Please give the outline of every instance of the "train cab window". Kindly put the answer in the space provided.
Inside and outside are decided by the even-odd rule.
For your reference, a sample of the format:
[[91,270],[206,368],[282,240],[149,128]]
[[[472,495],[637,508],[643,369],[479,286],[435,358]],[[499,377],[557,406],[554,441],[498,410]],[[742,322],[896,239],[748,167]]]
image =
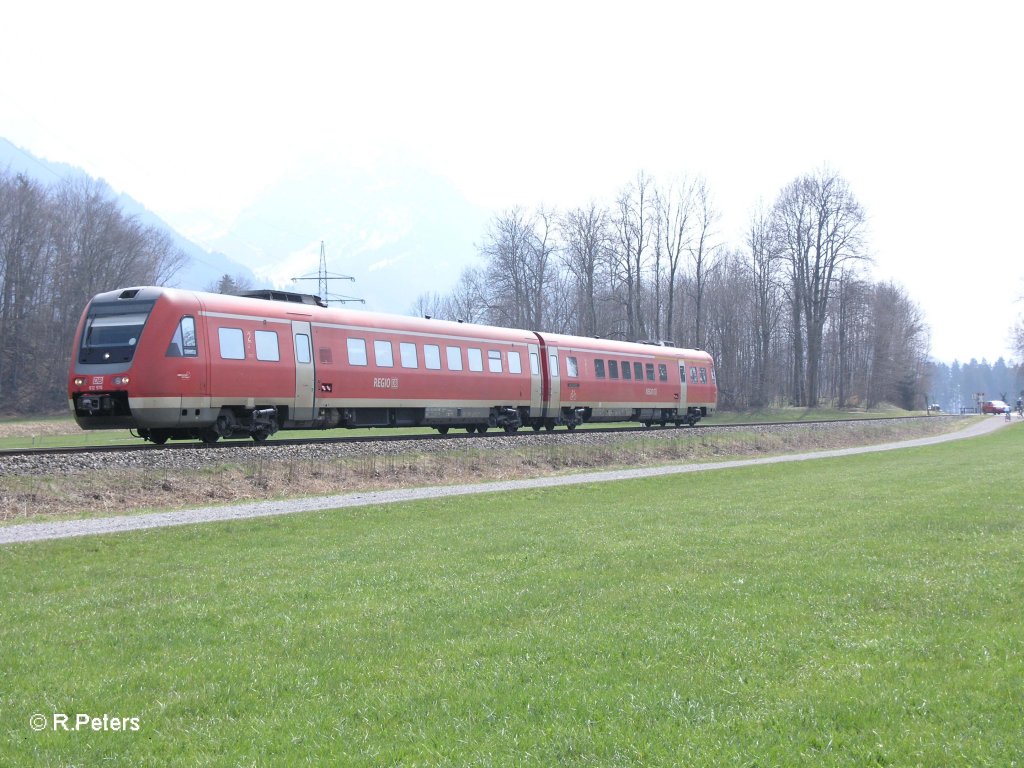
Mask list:
[[424,364],[426,369],[433,370],[441,370],[440,346],[436,345],[425,344],[423,349],[424,355]]
[[710,373],[711,381],[716,384],[716,377],[714,368],[713,367],[710,369]]
[[480,372],[483,372],[482,352],[479,348],[468,348],[467,353],[468,353],[469,371]]
[[706,368],[702,367],[700,369],[700,380],[701,384],[707,384],[707,372]]
[[696,385],[697,381],[697,370],[696,366],[690,366],[690,382]]
[[668,382],[669,378],[668,376],[667,365],[663,363],[658,363],[658,377],[660,382]]
[[447,366],[449,371],[463,371],[463,366],[461,348],[453,346],[446,346]]
[[235,328],[222,328],[218,328],[218,334],[221,359],[244,360],[245,358],[244,337],[241,329]]
[[278,341],[278,336],[276,332],[270,331],[262,331],[258,330],[254,332],[255,338],[256,354],[257,360],[275,362],[280,360]]
[[312,362],[311,348],[309,336],[305,334],[295,334],[294,338],[295,344],[296,361],[300,364],[308,364]]
[[196,338],[194,317],[186,316],[181,319],[169,345],[166,356],[171,357],[195,357],[198,353]]
[[644,377],[643,363],[638,362],[634,362],[634,379],[638,381],[642,381]]
[[511,374],[521,374],[522,369],[520,353],[515,351],[510,351],[507,353],[508,369]]
[[348,363],[352,366],[366,366],[368,363],[366,341],[361,338],[347,338],[347,345]]
[[539,353],[531,351],[530,354],[530,362],[531,374],[536,376],[540,374],[539,357]]
[[566,366],[567,372],[567,376],[574,378],[578,377],[578,362],[576,357],[572,356],[568,356]]
[[622,379],[627,380],[631,380],[631,366],[629,361],[622,361],[621,366]]
[[595,377],[599,379],[603,379],[606,377],[605,370],[605,361],[602,359],[595,359],[594,361]]
[[646,377],[648,381],[655,381],[654,363],[646,363],[645,367],[646,371]]
[[374,342],[375,362],[378,367],[394,367],[393,351],[391,341],[375,340]]
[[503,370],[502,365],[502,361],[500,351],[494,350],[488,350],[488,370],[492,373],[502,373]]
[[619,379],[618,364],[618,360],[608,360],[608,375],[610,379]]
[[401,364],[403,368],[418,368],[418,362],[416,346],[414,343],[402,342],[400,345],[400,354]]
[[549,358],[550,374],[553,379],[559,376],[559,369],[558,358],[557,353],[550,353]]

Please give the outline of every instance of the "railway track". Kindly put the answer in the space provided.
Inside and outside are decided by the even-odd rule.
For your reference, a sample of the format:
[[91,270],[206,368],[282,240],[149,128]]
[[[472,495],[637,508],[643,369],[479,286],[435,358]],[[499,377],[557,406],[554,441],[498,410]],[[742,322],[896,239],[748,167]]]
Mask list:
[[[509,437],[523,437],[540,440],[558,438],[563,441],[574,436],[582,439],[595,433],[610,434],[664,435],[670,433],[685,434],[691,430],[698,431],[710,429],[725,430],[822,425],[837,425],[892,421],[894,417],[870,417],[853,419],[812,420],[788,422],[750,422],[726,424],[703,423],[693,427],[657,426],[647,427],[640,425],[588,429],[544,431],[520,430],[510,434],[499,430],[478,434],[461,433],[438,434],[392,434],[281,439],[272,439],[259,443],[249,440],[223,440],[212,444],[199,441],[184,441],[158,445],[144,442],[128,445],[57,447],[0,450],[0,462],[6,457],[45,457],[171,451],[218,451],[243,449],[256,452],[289,446],[342,445],[357,445],[363,443],[382,443],[456,441],[471,440],[479,444],[483,441],[493,441]],[[947,418],[942,416],[902,416],[900,420]]]

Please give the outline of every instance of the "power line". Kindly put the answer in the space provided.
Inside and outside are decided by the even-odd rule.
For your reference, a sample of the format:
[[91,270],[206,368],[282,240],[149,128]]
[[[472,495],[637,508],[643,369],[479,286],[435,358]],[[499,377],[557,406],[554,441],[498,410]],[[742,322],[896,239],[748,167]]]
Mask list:
[[355,277],[330,273],[326,269],[325,241],[321,241],[320,247],[319,270],[318,275],[308,275],[290,278],[294,282],[305,280],[318,280],[318,295],[327,304],[332,302],[343,304],[356,302],[365,304],[365,300],[361,298],[331,294],[328,290],[328,284],[330,280],[346,280],[354,282]]

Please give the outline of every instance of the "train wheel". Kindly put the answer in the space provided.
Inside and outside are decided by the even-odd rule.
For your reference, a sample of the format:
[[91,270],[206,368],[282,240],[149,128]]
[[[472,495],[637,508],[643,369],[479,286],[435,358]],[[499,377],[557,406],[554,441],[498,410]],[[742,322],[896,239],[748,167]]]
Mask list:
[[517,433],[518,427],[513,425],[507,425],[503,428],[506,434],[512,434]]
[[212,429],[208,429],[203,432],[201,436],[202,443],[210,444],[214,444],[219,440],[220,436],[217,432]]
[[438,427],[437,430],[441,435],[447,435],[449,431],[449,427],[447,426],[441,426],[443,427]]
[[568,424],[567,423],[567,428],[570,432],[575,430],[577,425],[572,423]]
[[154,432],[150,434],[149,439],[151,442],[157,445],[162,445],[166,444],[169,436],[166,434]]
[[252,433],[252,438],[254,442],[258,443],[262,443],[266,441],[269,435],[265,430],[259,430]]
[[531,425],[533,431],[535,432],[539,432],[541,428],[541,424],[536,422]]
[[472,434],[476,431],[476,427],[471,425],[472,426],[468,426],[464,428],[468,434]]
[[555,427],[555,425],[553,421],[549,421],[544,424],[544,426],[545,430],[549,432],[553,431]]
[[488,425],[478,425],[476,429],[478,434],[484,434],[488,431],[489,427]]

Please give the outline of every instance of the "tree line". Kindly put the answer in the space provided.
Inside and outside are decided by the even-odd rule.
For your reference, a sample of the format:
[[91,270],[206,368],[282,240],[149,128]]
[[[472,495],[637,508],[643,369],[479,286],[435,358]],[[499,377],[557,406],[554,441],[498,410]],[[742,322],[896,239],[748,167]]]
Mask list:
[[165,284],[184,263],[186,256],[172,244],[169,234],[125,215],[107,183],[89,179],[67,180],[48,187],[25,176],[0,170],[0,413],[25,414],[52,412],[64,407],[69,356],[74,331],[83,309],[94,294],[124,285]]
[[743,244],[723,243],[718,227],[721,216],[705,179],[684,178],[662,184],[642,172],[609,204],[596,203],[566,211],[517,207],[494,216],[480,248],[481,264],[466,269],[449,294],[423,294],[412,311],[443,318],[607,338],[664,342],[709,350],[715,358],[722,406],[740,408],[792,405],[874,406],[887,401],[908,408],[924,408],[929,337],[921,310],[899,284],[872,281],[866,272],[870,262],[864,210],[843,177],[826,170],[798,177],[779,192],[773,204],[750,215]]
[[959,412],[964,409],[976,409],[980,401],[999,399],[1014,407],[1018,398],[1024,397],[1024,366],[1011,366],[1001,357],[993,363],[972,359],[964,364],[955,360],[952,364],[932,363],[930,373],[930,397],[933,403],[950,412]]

